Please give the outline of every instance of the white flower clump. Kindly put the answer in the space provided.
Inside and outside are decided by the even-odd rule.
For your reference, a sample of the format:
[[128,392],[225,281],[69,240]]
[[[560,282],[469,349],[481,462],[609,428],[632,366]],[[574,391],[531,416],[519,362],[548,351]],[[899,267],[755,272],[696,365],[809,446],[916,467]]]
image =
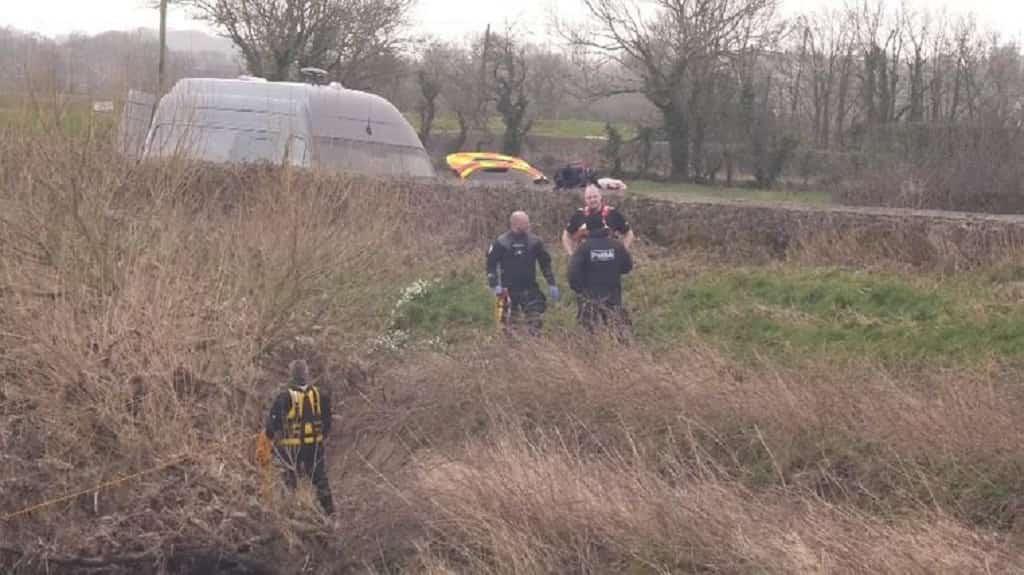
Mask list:
[[[375,338],[372,342],[373,349],[391,352],[397,352],[404,348],[411,340],[411,334],[395,325],[402,309],[410,303],[423,297],[429,293],[440,281],[436,279],[418,279],[404,288],[391,311],[392,324],[386,333]],[[431,341],[431,346],[437,343]]]
[[446,341],[442,338],[438,336],[434,336],[426,341],[427,346],[434,351],[439,352],[446,352],[448,349],[448,345]]
[[392,317],[396,317],[403,307],[411,302],[424,296],[435,286],[439,283],[437,279],[418,279],[411,284],[403,289],[400,296],[392,310]]
[[397,352],[403,348],[409,340],[411,336],[407,331],[395,328],[391,328],[384,334],[375,338],[372,342],[372,349],[380,351]]

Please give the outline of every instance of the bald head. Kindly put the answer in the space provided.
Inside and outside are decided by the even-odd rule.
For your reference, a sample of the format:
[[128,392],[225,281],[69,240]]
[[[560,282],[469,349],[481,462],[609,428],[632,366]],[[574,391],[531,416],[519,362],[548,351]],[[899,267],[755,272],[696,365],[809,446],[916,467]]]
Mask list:
[[585,188],[584,197],[584,202],[586,206],[593,210],[601,208],[603,201],[603,196],[600,188],[594,184],[590,184]]
[[513,233],[527,233],[530,228],[530,224],[529,217],[525,211],[514,211],[510,217],[510,228]]

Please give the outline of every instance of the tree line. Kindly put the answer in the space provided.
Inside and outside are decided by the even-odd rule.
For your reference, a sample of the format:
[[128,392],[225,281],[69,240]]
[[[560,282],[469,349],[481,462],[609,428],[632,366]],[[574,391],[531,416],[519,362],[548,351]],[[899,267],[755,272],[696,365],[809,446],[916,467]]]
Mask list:
[[[431,141],[438,118],[453,118],[457,125],[453,148],[473,147],[472,135],[492,130],[492,117],[501,117],[501,151],[518,155],[538,119],[571,118],[628,121],[636,126],[630,144],[642,151],[634,169],[644,171],[654,140],[667,143],[669,178],[690,181],[732,180],[735,174],[749,174],[759,186],[770,187],[802,156],[802,163],[822,164],[841,157],[843,164],[863,166],[879,158],[920,163],[931,156],[956,153],[970,137],[1002,152],[1016,151],[1024,113],[1021,47],[979,27],[971,16],[959,16],[877,0],[863,0],[840,10],[821,10],[787,19],[779,17],[777,0],[582,0],[582,12],[550,24],[556,33],[539,42],[514,25],[484,31],[460,41],[439,40],[413,28],[409,19],[414,0],[180,0],[193,14],[208,21],[237,47],[242,68],[272,80],[296,79],[300,67],[319,66],[345,86],[381,92],[418,116],[421,139]],[[90,84],[105,66],[122,65],[124,77],[149,78],[150,47],[119,54],[94,37],[90,51],[74,49],[53,58],[65,86],[74,89]],[[0,82],[10,81],[2,74],[18,66],[0,61]],[[622,148],[622,135],[611,130],[609,141]],[[7,60],[17,59],[17,51],[0,50]]]
[[[76,34],[57,40],[8,28],[0,28],[0,92],[11,94],[52,94],[57,93],[111,99],[122,97],[130,88],[154,90],[157,83],[157,63],[159,48],[156,33],[145,30],[126,32],[114,31],[91,36]],[[242,69],[228,54],[215,50],[171,51],[168,70],[172,79],[193,76],[231,76],[239,74]]]

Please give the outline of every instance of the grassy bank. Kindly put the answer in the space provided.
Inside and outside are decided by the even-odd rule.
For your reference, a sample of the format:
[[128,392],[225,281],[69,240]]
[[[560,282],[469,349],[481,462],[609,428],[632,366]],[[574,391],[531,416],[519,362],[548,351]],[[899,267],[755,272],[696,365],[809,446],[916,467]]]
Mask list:
[[[639,342],[661,349],[682,345],[711,345],[738,358],[769,357],[782,362],[868,360],[894,365],[923,363],[948,366],[1024,359],[1024,312],[1019,305],[1017,284],[987,271],[951,278],[800,266],[740,269],[715,267],[682,277],[672,262],[641,266],[636,275],[626,280],[626,298]],[[443,340],[448,343],[470,340],[495,328],[491,308],[493,300],[477,270],[479,262],[467,260],[459,273],[426,281],[417,296],[396,306],[394,327],[416,337]],[[575,309],[571,295],[560,303],[549,302],[547,320],[553,331],[573,327]],[[565,286],[564,273],[559,269],[559,283]]]
[[[0,568],[9,572],[201,572],[270,573],[302,569],[316,573],[981,573],[1022,571],[1024,396],[1021,392],[1020,265],[1009,264],[960,275],[717,260],[713,254],[640,248],[637,271],[626,286],[638,338],[628,347],[577,332],[571,299],[552,306],[543,337],[508,340],[495,332],[482,269],[484,248],[516,206],[541,214],[563,209],[562,198],[446,188],[419,183],[337,178],[270,168],[217,168],[178,161],[140,166],[121,161],[99,138],[66,140],[28,131],[0,138],[0,548]],[[334,397],[336,420],[326,455],[338,512],[330,521],[320,515],[308,487],[293,495],[252,461],[253,441],[290,358],[309,358],[315,378]],[[564,258],[557,256],[559,281],[564,288]]]

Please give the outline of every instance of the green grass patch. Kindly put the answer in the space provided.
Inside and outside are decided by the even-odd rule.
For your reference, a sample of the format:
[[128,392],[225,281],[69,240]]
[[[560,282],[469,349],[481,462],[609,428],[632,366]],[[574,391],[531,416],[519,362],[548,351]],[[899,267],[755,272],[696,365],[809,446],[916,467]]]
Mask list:
[[816,357],[872,357],[887,361],[931,361],[947,364],[963,363],[995,356],[1014,357],[1024,356],[1024,315],[1016,308],[991,301],[991,291],[984,285],[927,284],[893,275],[831,270],[819,271],[774,271],[756,270],[706,274],[688,286],[673,285],[650,271],[641,273],[633,298],[644,301],[645,307],[636,311],[638,335],[665,343],[694,335],[714,342],[737,354],[769,354],[789,358]]
[[[692,339],[708,342],[741,359],[767,355],[786,362],[866,358],[894,364],[923,362],[948,366],[981,362],[991,359],[1024,357],[1024,311],[999,295],[1000,286],[985,272],[953,279],[826,269],[785,268],[713,271],[683,282],[671,269],[651,262],[626,279],[626,300],[634,319],[635,332],[640,340],[664,349]],[[465,268],[439,279],[424,282],[420,288],[407,287],[395,293],[392,315],[392,335],[415,340],[454,344],[495,333],[492,296],[478,270]],[[556,275],[566,297],[560,302],[549,302],[544,324],[548,330],[575,329],[575,307],[572,295],[566,290],[562,258],[556,258]]]
[[460,334],[494,326],[493,299],[481,277],[464,272],[444,279],[424,282],[422,289],[407,287],[398,297],[394,312],[393,326],[417,338],[441,338],[448,342]]
[[[475,267],[471,269],[461,269],[441,279],[422,280],[405,287],[395,295],[391,322],[392,336],[448,344],[464,341],[497,331],[494,314],[495,295],[487,288],[483,273]],[[563,258],[555,258],[554,264],[556,276],[564,298],[559,302],[547,301],[547,309],[544,315],[545,326],[549,329],[565,329],[575,325],[575,299],[566,286]],[[547,297],[547,289],[538,272],[539,286]]]
[[0,128],[14,129],[28,136],[40,134],[55,129],[62,134],[73,137],[84,137],[94,133],[104,133],[113,130],[116,125],[118,113],[93,114],[90,105],[81,102],[69,103],[58,109],[45,103],[39,109],[25,102],[18,105],[10,106],[0,105]]
[[751,201],[769,203],[785,202],[818,205],[827,205],[833,203],[830,196],[827,192],[811,191],[769,190],[705,185],[686,183],[666,183],[637,180],[628,182],[630,192],[670,200],[701,199],[722,199]]

